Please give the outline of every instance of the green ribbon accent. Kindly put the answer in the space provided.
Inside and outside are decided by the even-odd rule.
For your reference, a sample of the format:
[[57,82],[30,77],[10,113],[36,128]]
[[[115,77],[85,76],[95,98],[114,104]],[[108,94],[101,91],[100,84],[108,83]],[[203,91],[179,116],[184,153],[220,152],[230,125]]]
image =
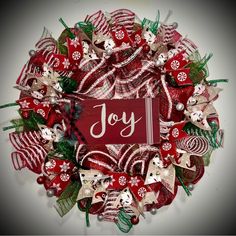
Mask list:
[[141,24],[142,28],[147,27],[149,28],[151,32],[155,35],[157,34],[157,30],[159,26],[160,15],[160,11],[158,9],[158,11],[155,21],[152,21],[146,18],[144,18]]
[[207,83],[211,84],[224,82],[228,82],[228,79],[219,79],[217,80],[207,80]]
[[45,157],[48,159],[49,159],[55,155],[55,154],[59,152],[57,151],[59,150],[55,149],[52,151],[48,152],[47,156]]
[[91,206],[92,200],[92,198],[89,198],[87,201],[85,210],[86,216],[86,226],[89,227],[90,226],[89,215],[89,210]]
[[79,203],[79,202],[78,200],[77,205],[78,209],[83,212],[85,212],[85,209],[87,208],[82,208]]
[[179,167],[175,167],[176,171],[176,175],[184,190],[189,197],[191,194],[190,190],[188,188],[184,183],[180,175],[180,168]]
[[55,206],[54,206],[60,216],[62,217],[68,213],[74,206],[76,203],[76,201],[80,187],[81,187],[77,181],[70,183],[62,193],[58,199]]
[[62,18],[59,18],[59,20],[68,32],[69,33],[69,37],[72,39],[76,38],[75,37],[75,36],[71,31],[69,27],[67,25]]
[[22,125],[13,125],[11,126],[3,127],[2,130],[5,131],[16,128],[22,127]]
[[38,130],[38,124],[45,124],[45,119],[43,117],[36,113],[32,111],[30,111],[29,116],[29,118],[25,119],[19,118],[21,119],[17,119],[11,120],[12,126],[4,127],[3,130],[4,131],[15,128],[16,130],[16,132],[22,132],[23,130],[26,131]]
[[121,208],[118,214],[118,218],[117,222],[115,222],[117,226],[122,232],[127,233],[129,232],[133,225],[132,224],[130,218],[131,220],[131,216],[126,213],[123,208]]
[[206,55],[204,56],[200,62],[200,64],[198,68],[198,72],[199,72],[205,67],[207,63],[213,55],[211,52],[208,56]]
[[204,166],[208,166],[210,163],[210,159],[213,149],[210,150],[202,157],[204,162]]
[[66,56],[68,55],[68,50],[66,46],[61,43],[62,42],[57,41],[57,47],[59,50],[60,54],[62,54]]
[[92,39],[93,31],[97,28],[95,27],[94,27],[92,23],[88,21],[86,22],[78,22],[77,24],[89,38]]
[[10,103],[2,105],[1,104],[0,109],[1,109],[9,107],[15,106],[19,105],[16,103]]
[[77,202],[77,206],[80,211],[85,212],[86,220],[86,226],[88,227],[90,226],[89,215],[89,210],[91,206],[92,200],[92,198],[87,198],[87,200],[85,208],[82,208],[79,203],[79,201]]
[[59,153],[63,155],[63,159],[64,158],[73,162],[76,162],[74,152],[74,145],[72,145],[69,143],[70,142],[64,139],[61,139],[56,145],[56,149],[55,149],[57,153]]
[[199,51],[195,52],[191,55],[189,57],[190,60],[193,61],[193,62],[186,66],[189,68],[190,68],[190,77],[194,84],[196,84],[203,80],[207,78],[209,74],[208,71],[207,67],[207,63],[213,55],[211,52],[208,56],[206,54],[202,59],[200,56]]
[[59,83],[65,93],[71,93],[76,90],[77,86],[78,82],[77,84],[77,81],[71,78],[63,76],[61,76],[60,79]]

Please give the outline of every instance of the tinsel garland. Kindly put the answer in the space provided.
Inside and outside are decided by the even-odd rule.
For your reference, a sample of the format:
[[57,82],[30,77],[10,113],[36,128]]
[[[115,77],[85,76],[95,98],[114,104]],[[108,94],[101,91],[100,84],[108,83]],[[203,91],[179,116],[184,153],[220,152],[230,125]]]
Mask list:
[[[55,207],[61,218],[76,205],[86,216],[86,224],[90,227],[89,214],[98,214],[98,221],[113,221],[122,232],[128,232],[148,210],[153,214],[162,206],[171,204],[177,193],[178,187],[182,186],[187,195],[191,195],[192,188],[204,174],[204,165],[209,165],[212,151],[223,146],[223,132],[220,128],[218,115],[213,105],[220,91],[216,84],[227,80],[207,80],[208,74],[207,63],[213,55],[211,54],[201,57],[195,44],[177,31],[177,23],[160,22],[160,11],[154,21],[145,18],[141,21],[131,10],[120,9],[110,13],[96,12],[69,28],[63,19],[59,19],[65,29],[56,41],[46,28],[34,50],[29,50],[30,58],[21,71],[15,87],[21,91],[19,99],[15,102],[0,106],[3,108],[19,106],[20,118],[11,121],[12,125],[4,128],[4,130],[15,129],[10,135],[10,140],[16,150],[11,155],[15,170],[19,170],[25,167],[39,175],[37,182],[45,187],[48,197],[57,197]],[[76,124],[84,113],[82,102],[88,99],[122,99],[139,99],[142,98],[158,98],[160,102],[160,125],[160,143],[148,144],[111,144],[97,145],[88,142]]]

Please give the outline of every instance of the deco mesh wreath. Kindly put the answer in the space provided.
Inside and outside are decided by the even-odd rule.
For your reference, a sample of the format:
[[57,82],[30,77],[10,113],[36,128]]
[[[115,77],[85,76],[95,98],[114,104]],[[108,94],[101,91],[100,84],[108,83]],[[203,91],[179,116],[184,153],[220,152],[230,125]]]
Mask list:
[[[141,21],[131,10],[122,9],[109,13],[99,11],[92,15],[88,15],[84,21],[76,24],[74,28],[69,28],[61,18],[60,21],[66,28],[56,41],[46,29],[36,45],[36,49],[29,52],[30,58],[23,68],[15,86],[21,91],[19,99],[15,103],[4,106],[18,105],[21,118],[12,120],[13,125],[4,129],[15,128],[15,132],[9,134],[10,140],[16,150],[11,155],[15,170],[26,168],[39,175],[36,181],[44,186],[48,197],[56,196],[55,208],[62,217],[76,204],[80,210],[85,212],[87,225],[89,225],[89,214],[97,214],[99,221],[113,221],[124,232],[128,232],[148,210],[154,215],[157,209],[172,203],[180,185],[189,196],[194,186],[204,174],[204,166],[208,165],[212,151],[222,145],[223,133],[219,126],[218,116],[213,104],[221,90],[217,86],[218,80],[207,80],[208,72],[206,64],[212,55],[201,57],[194,43],[176,30],[177,23],[169,24],[159,21],[159,14],[154,22],[145,18]],[[89,142],[80,128],[80,118],[86,114],[89,120],[89,114],[85,113],[86,107],[82,102],[119,99],[113,106],[114,110],[127,100],[148,100],[158,99],[159,119],[154,120],[159,126],[159,142],[109,143],[109,140],[101,144]],[[113,124],[110,118],[110,125],[121,122],[116,116]]]

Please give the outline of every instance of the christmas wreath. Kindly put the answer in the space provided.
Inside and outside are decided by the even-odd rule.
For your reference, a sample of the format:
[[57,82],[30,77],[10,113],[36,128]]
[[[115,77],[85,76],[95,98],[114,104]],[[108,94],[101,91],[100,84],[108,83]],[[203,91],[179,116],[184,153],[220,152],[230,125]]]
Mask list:
[[[212,54],[201,57],[195,44],[177,31],[177,23],[160,22],[159,13],[154,21],[145,18],[141,21],[131,10],[120,9],[109,13],[99,11],[86,17],[84,21],[76,23],[73,28],[69,28],[64,21],[60,19],[65,29],[56,41],[46,28],[35,49],[29,51],[30,58],[21,71],[15,87],[20,90],[20,96],[16,103],[6,104],[1,107],[19,106],[19,119],[12,120],[12,125],[3,129],[16,129],[8,135],[15,149],[11,156],[15,170],[26,168],[38,175],[37,182],[45,187],[47,197],[56,197],[55,206],[60,216],[65,216],[76,203],[80,211],[85,212],[87,225],[89,225],[89,214],[96,214],[99,221],[112,221],[124,232],[128,232],[148,210],[153,215],[159,208],[171,204],[180,185],[189,196],[194,186],[204,174],[204,167],[209,164],[212,151],[222,146],[223,132],[220,128],[217,112],[213,105],[221,90],[216,84],[225,80],[207,80],[208,74],[207,63]],[[105,139],[99,142],[99,138],[104,134],[105,130],[93,136],[98,142],[89,140],[86,129],[93,128],[85,124],[99,112],[91,113],[85,110],[97,101],[102,101],[101,109],[104,113],[105,105],[110,104],[109,109],[135,109],[145,116],[145,131],[139,128],[137,136],[132,142],[127,137],[136,132],[135,125],[140,121],[134,119],[134,113],[123,113],[122,118],[113,112],[107,119],[110,129]],[[124,128],[122,132],[122,140],[117,139],[116,132],[120,127]],[[147,142],[140,138],[144,133],[148,135]],[[159,114],[153,120],[154,114]],[[128,125],[125,129],[124,124]]]

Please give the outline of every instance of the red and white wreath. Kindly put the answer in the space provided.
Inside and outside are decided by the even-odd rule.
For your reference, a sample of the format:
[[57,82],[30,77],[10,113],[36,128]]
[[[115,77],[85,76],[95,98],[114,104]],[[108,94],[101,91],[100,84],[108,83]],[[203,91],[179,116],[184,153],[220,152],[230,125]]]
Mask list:
[[[5,128],[16,128],[9,136],[15,150],[11,156],[15,170],[27,168],[38,175],[37,182],[45,187],[48,197],[56,197],[55,208],[62,217],[76,205],[86,214],[87,225],[89,225],[89,214],[97,214],[99,221],[113,221],[124,232],[128,232],[148,210],[153,214],[161,207],[171,204],[180,186],[190,195],[194,186],[204,174],[204,166],[208,165],[212,151],[222,145],[223,132],[220,127],[217,111],[213,105],[221,90],[217,85],[218,80],[207,80],[208,74],[207,63],[212,55],[200,56],[197,46],[189,39],[181,35],[177,30],[177,23],[168,24],[160,21],[158,16],[154,21],[144,18],[141,22],[131,10],[120,9],[109,13],[99,11],[86,17],[84,21],[77,23],[70,29],[61,18],[60,21],[66,28],[56,41],[46,28],[34,49],[29,51],[30,59],[24,66],[16,83],[16,88],[20,90],[20,96],[14,105],[19,106],[20,119],[12,120],[13,126]],[[87,142],[82,132],[75,124],[83,112],[81,102],[90,99],[120,99],[121,104],[124,99],[158,98],[160,102],[160,119],[155,121],[160,123],[160,144],[112,144],[96,145]]]

